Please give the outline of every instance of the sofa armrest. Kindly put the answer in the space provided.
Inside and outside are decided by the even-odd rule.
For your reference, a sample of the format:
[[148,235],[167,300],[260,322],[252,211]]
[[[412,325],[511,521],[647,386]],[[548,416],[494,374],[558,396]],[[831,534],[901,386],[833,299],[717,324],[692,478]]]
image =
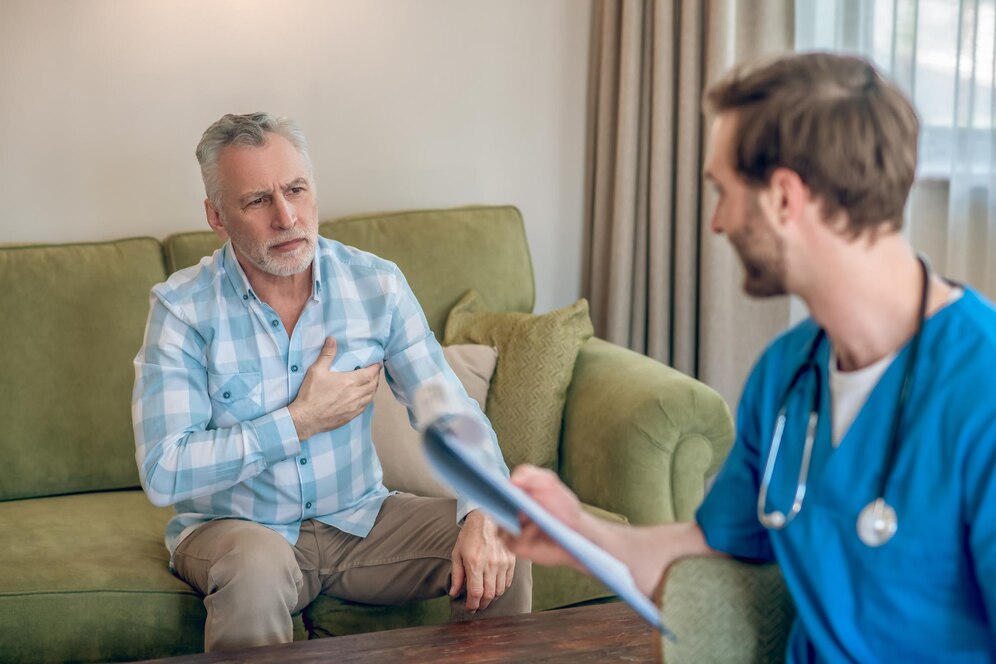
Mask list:
[[661,582],[656,599],[661,609],[663,622],[674,631],[678,639],[676,644],[662,638],[662,660],[667,663],[696,662],[730,663],[781,662],[785,659],[787,641],[795,614],[795,609],[777,564],[757,565],[720,557],[694,557],[680,560],[671,565]]
[[704,496],[705,478],[717,471],[733,442],[733,426],[729,410],[722,398],[709,387],[661,363],[594,337],[582,346],[568,391],[560,458],[560,475],[582,501],[625,516],[634,524],[646,524],[690,520]]

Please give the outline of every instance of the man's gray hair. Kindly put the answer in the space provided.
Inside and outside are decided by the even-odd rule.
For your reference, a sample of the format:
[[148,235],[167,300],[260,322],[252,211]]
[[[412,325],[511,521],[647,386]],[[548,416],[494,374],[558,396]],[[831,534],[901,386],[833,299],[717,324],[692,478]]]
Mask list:
[[207,197],[221,214],[221,200],[220,183],[218,175],[218,160],[220,152],[228,146],[261,147],[266,143],[268,133],[280,135],[289,141],[300,154],[306,163],[310,174],[313,168],[304,134],[294,121],[288,118],[275,116],[262,112],[241,115],[227,114],[212,124],[203,134],[196,148],[196,154],[200,167]]

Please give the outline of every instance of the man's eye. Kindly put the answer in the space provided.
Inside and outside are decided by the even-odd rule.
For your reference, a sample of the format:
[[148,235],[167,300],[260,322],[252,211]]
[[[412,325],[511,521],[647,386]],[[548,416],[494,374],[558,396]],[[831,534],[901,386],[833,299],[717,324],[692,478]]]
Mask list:
[[261,205],[263,203],[264,199],[261,197],[251,201],[248,203],[248,207],[257,207]]
[[294,194],[298,194],[304,191],[304,187],[291,187],[290,192]]

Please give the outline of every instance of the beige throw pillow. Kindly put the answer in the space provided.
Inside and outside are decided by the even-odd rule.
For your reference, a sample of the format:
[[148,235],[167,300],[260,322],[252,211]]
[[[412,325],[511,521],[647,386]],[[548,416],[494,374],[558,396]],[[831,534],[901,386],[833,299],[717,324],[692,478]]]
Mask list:
[[[421,439],[410,423],[407,409],[397,401],[383,377],[374,398],[374,411],[372,423],[372,438],[383,469],[383,482],[388,489],[406,492],[425,497],[445,497],[454,498],[455,494],[450,487],[440,484],[431,470],[422,452]],[[483,409],[487,401],[488,389],[497,363],[497,349],[484,345],[463,344],[443,347],[444,357],[469,394]]]

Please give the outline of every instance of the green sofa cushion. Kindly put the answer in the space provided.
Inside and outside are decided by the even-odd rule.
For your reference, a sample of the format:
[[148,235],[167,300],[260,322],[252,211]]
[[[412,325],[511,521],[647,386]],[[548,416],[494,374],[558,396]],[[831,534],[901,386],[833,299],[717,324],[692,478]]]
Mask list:
[[509,468],[525,463],[558,470],[558,447],[565,400],[579,349],[593,334],[587,301],[583,299],[568,307],[537,316],[522,313],[489,311],[481,297],[474,291],[469,291],[450,312],[446,327],[445,344],[469,343],[490,345],[498,349],[498,362],[486,408]]
[[168,554],[163,542],[165,526],[173,510],[153,507],[141,491],[130,490],[44,498],[0,503],[0,529],[5,539],[0,551],[0,632],[9,635],[0,640],[0,661],[81,661],[130,659],[200,652],[203,648],[203,623],[206,614],[200,599],[189,586],[173,576],[168,569]]
[[0,384],[0,500],[138,486],[130,408],[134,372],[132,360],[139,349],[149,309],[149,290],[166,276],[160,244],[155,239],[139,238],[103,243],[8,247],[0,248],[0,310],[7,313],[0,320],[0,365],[4,374]]
[[424,310],[430,326],[437,336],[441,336],[448,313],[468,288],[477,290],[489,308],[498,311],[531,312],[534,304],[533,271],[520,212],[512,206],[479,206],[450,209],[358,215],[320,224],[320,234],[394,262],[399,266]]
[[[206,612],[201,599],[193,589],[170,573],[163,532],[173,509],[153,507],[138,489],[0,502],[0,529],[5,541],[0,550],[0,635],[0,662],[114,661],[197,653],[203,651],[203,631]],[[300,615],[294,619],[295,641],[308,638]]]
[[213,231],[196,231],[174,234],[164,240],[163,245],[168,273],[171,274],[181,269],[197,264],[203,257],[208,256],[225,244]]

